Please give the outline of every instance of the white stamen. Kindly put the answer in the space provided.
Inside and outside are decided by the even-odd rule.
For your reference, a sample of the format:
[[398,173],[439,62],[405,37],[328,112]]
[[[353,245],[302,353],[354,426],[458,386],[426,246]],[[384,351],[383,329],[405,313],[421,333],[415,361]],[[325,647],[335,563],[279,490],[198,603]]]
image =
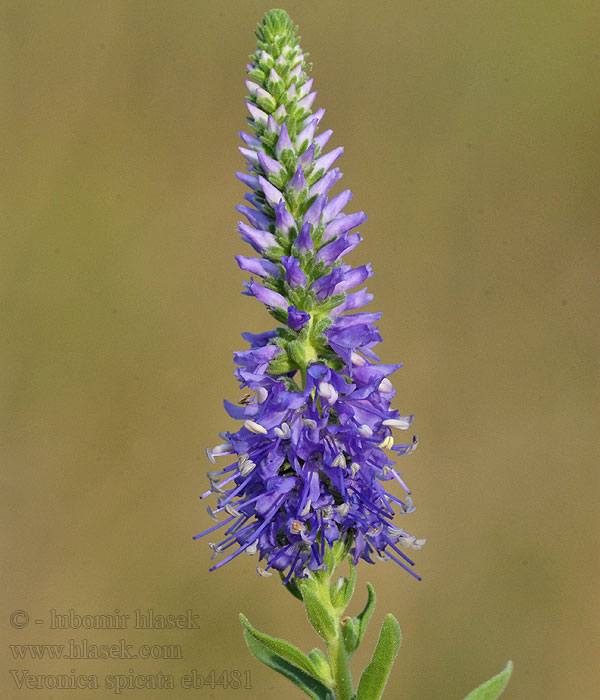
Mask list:
[[275,431],[276,436],[282,439],[288,439],[291,435],[291,431],[289,425],[285,422],[281,423],[281,428],[277,427],[274,428],[274,433]]
[[391,561],[390,556],[384,553],[382,554],[374,553],[375,558],[380,561],[383,562]]
[[245,420],[243,424],[247,429],[256,434],[267,434],[267,429],[263,426],[256,422],[251,420]]
[[251,459],[246,459],[239,467],[239,472],[242,477],[246,476],[257,466]]
[[248,546],[245,550],[247,554],[252,555],[256,554],[258,547],[258,540],[256,540]]
[[304,418],[303,420],[303,424],[311,429],[315,429],[317,426],[317,422],[312,419]]
[[346,462],[345,458],[342,454],[338,454],[338,455],[332,463],[331,466],[334,467],[344,467],[346,466]]
[[320,381],[318,388],[319,395],[326,399],[330,406],[338,400],[338,393],[332,385],[324,381]]
[[393,386],[391,382],[388,378],[384,378],[380,383],[378,388],[379,392],[384,393],[392,393],[393,391]]
[[267,399],[268,395],[268,391],[263,387],[258,387],[255,392],[255,396],[257,403],[261,404]]
[[213,455],[220,455],[231,454],[232,449],[232,445],[229,441],[220,445],[217,445],[212,451]]
[[394,444],[394,440],[392,436],[387,436],[379,445],[380,448],[387,449],[391,449],[391,448]]
[[211,556],[211,560],[214,560],[217,556],[217,555],[223,551],[221,547],[215,543],[213,542],[209,542],[208,544],[210,549],[212,550]]
[[263,577],[267,577],[272,576],[272,572],[267,572],[266,570],[259,566],[256,569],[257,574]]
[[356,474],[360,469],[360,465],[358,463],[354,462],[352,462],[350,466],[351,471],[352,473],[352,477],[354,478]]
[[373,435],[373,431],[368,425],[364,424],[358,428],[358,432],[362,437],[369,438]]
[[405,533],[406,534],[401,535],[399,543],[403,546],[413,549],[417,550],[421,550],[425,544],[428,538],[417,539],[416,536],[412,536]]
[[351,361],[355,366],[359,366],[361,367],[365,365],[366,364],[366,360],[360,355],[354,351],[352,351],[351,354]]
[[240,515],[240,512],[231,504],[225,504],[224,509],[229,515],[236,516],[236,517]]
[[305,506],[301,512],[300,514],[301,516],[305,516],[310,512],[311,506],[311,499],[308,499]]
[[404,513],[408,514],[413,512],[416,510],[416,506],[414,506],[412,500],[411,496],[406,496],[405,501],[405,505],[402,509]]
[[405,430],[409,429],[414,417],[415,416],[407,416],[396,419],[387,419],[382,421],[382,425],[388,426],[394,428]]
[[209,515],[212,519],[218,522],[219,522],[219,520],[217,516],[213,511],[210,506],[210,505],[207,504],[206,508]]
[[399,528],[395,526],[391,525],[388,525],[388,531],[391,537],[399,537],[406,534],[403,528]]
[[206,452],[207,456],[212,463],[216,464],[215,456],[220,456],[230,454],[232,453],[232,445],[230,442],[226,442],[211,449],[207,447]]
[[219,546],[215,543],[213,542],[209,542],[208,545],[209,547],[212,551],[211,556],[211,560],[215,559],[218,553],[222,551]]
[[226,492],[220,488],[216,481],[211,480],[211,489],[213,493],[221,494],[225,494]]

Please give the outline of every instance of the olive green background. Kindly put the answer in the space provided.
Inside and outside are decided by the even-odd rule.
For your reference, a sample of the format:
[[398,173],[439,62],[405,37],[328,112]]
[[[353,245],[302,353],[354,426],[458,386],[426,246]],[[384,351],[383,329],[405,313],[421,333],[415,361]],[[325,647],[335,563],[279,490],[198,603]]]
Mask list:
[[[113,691],[17,690],[8,669],[54,674],[141,674],[250,670],[253,688],[123,692],[127,698],[300,698],[288,682],[249,658],[236,616],[240,610],[266,632],[286,636],[308,651],[317,642],[300,605],[275,580],[255,576],[256,560],[245,556],[211,575],[208,545],[191,537],[212,524],[197,496],[206,488],[204,448],[220,441],[216,433],[234,425],[222,410],[222,398],[239,399],[230,353],[246,346],[239,333],[270,329],[272,321],[258,302],[240,295],[243,278],[232,255],[249,251],[234,232],[244,188],[233,176],[243,165],[236,131],[245,127],[243,68],[254,47],[253,27],[268,7],[258,2],[2,1],[2,229],[1,245],[3,602],[0,620],[5,658],[0,684],[6,698],[111,698]],[[396,376],[396,408],[415,413],[421,448],[401,464],[417,505],[409,530],[430,540],[417,556],[420,584],[392,564],[360,565],[356,613],[370,579],[378,592],[377,614],[353,669],[366,665],[384,612],[392,611],[401,622],[405,639],[385,697],[406,700],[458,700],[513,658],[516,669],[506,699],[599,698],[598,298],[600,8],[595,1],[314,2],[292,0],[285,7],[300,26],[303,47],[310,53],[324,128],[334,128],[331,146],[345,145],[343,186],[355,191],[351,209],[369,213],[354,263],[373,262],[373,310],[383,311],[381,360],[406,363]],[[182,644],[183,660],[14,660],[7,643],[64,643],[71,638],[92,643]],[[139,609],[166,614],[192,610],[202,617],[201,630],[49,630],[49,610],[106,613]],[[28,628],[10,628],[9,613],[22,608],[30,614]]]

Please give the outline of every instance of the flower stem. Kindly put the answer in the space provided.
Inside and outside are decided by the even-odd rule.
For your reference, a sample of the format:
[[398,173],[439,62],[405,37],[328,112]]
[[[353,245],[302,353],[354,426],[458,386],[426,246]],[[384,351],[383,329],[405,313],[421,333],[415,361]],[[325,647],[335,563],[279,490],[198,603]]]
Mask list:
[[[319,601],[316,607],[322,610],[320,615],[306,594],[304,600],[309,619],[326,644],[332,690],[336,700],[354,700],[355,696],[349,663],[350,659],[344,640],[340,619],[348,603],[347,599],[343,601],[332,594],[332,576],[337,565],[345,556],[344,550],[340,545],[330,550],[327,546],[326,559],[328,563],[327,569],[312,574],[300,584],[305,592],[308,587]],[[323,615],[330,620],[329,624],[323,624]]]
[[331,669],[334,682],[334,689],[336,700],[351,700],[355,697],[353,688],[348,656],[341,635],[341,627],[340,631],[335,639],[327,644],[328,654]]

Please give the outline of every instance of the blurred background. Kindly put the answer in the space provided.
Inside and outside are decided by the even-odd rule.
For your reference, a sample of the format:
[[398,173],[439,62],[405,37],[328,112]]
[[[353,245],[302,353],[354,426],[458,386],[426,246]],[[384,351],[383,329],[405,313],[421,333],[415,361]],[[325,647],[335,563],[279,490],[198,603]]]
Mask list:
[[[271,329],[272,321],[257,301],[240,295],[244,278],[232,256],[248,252],[235,232],[244,187],[233,174],[243,166],[237,131],[245,127],[244,66],[254,47],[253,27],[269,7],[257,1],[1,1],[2,67],[1,301],[3,588],[3,697],[71,699],[74,691],[16,687],[23,674],[97,675],[101,688],[76,694],[90,700],[114,697],[103,678],[191,674],[238,670],[250,688],[205,685],[201,690],[123,690],[131,698],[300,698],[293,686],[249,657],[236,616],[241,609],[260,630],[287,637],[307,651],[317,642],[300,605],[273,579],[258,578],[248,556],[211,575],[208,545],[191,537],[212,524],[197,496],[207,487],[205,447],[219,443],[218,431],[233,427],[220,402],[240,398],[230,354],[246,346],[239,333]],[[405,639],[385,697],[407,700],[458,700],[513,658],[515,673],[504,698],[534,700],[600,698],[599,657],[598,301],[600,8],[592,1],[379,2],[291,0],[286,4],[312,60],[318,103],[328,111],[321,127],[334,129],[331,146],[345,145],[342,184],[355,192],[351,210],[370,214],[354,263],[373,262],[373,310],[383,311],[381,360],[405,363],[396,377],[398,410],[415,413],[421,447],[403,467],[417,507],[409,530],[429,541],[417,558],[420,584],[392,564],[360,565],[354,614],[364,605],[367,579],[377,588],[378,606],[354,674],[367,663],[384,613],[391,610],[401,622]],[[7,644],[69,642],[181,645],[182,659],[17,660]],[[150,609],[159,614],[197,613],[201,629],[161,630],[114,630],[50,630],[51,611],[94,615]],[[15,609],[30,615],[12,620]]]

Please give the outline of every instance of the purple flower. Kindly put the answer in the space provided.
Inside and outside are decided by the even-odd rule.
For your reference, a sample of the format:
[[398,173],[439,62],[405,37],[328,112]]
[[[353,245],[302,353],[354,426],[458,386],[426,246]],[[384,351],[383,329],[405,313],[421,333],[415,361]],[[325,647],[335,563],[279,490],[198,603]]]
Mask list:
[[308,223],[303,223],[300,232],[293,245],[295,250],[301,255],[314,249],[314,245],[311,236],[311,225]]
[[281,256],[281,262],[285,271],[285,280],[291,287],[306,286],[306,278],[304,273],[301,268],[299,260],[293,256]]
[[296,331],[300,331],[306,324],[310,318],[310,314],[304,311],[297,310],[293,305],[290,305],[287,310],[288,313],[287,324],[292,330]]
[[242,235],[242,240],[249,243],[258,253],[264,253],[269,247],[273,247],[277,245],[277,241],[271,232],[255,229],[240,221],[238,225],[238,230]]
[[235,257],[238,264],[241,269],[258,275],[262,277],[268,277],[270,276],[278,278],[282,276],[278,266],[268,260],[261,258],[250,258],[245,256],[237,255]]
[[364,212],[345,214],[344,209],[353,198],[350,189],[329,198],[329,192],[343,175],[333,165],[343,152],[343,147],[323,152],[332,132],[316,133],[325,111],[310,112],[316,96],[291,22],[285,35],[275,36],[267,23],[259,27],[259,46],[248,69],[248,119],[251,133],[242,135],[248,171],[237,176],[252,191],[238,208],[250,223],[239,223],[239,233],[260,257],[235,256],[240,268],[261,278],[261,284],[250,279],[243,294],[256,297],[279,324],[273,332],[243,335],[250,348],[234,354],[236,377],[246,392],[238,404],[224,402],[228,416],[240,422],[238,429],[221,433],[222,443],[206,451],[211,463],[222,459],[223,467],[208,472],[209,488],[201,497],[217,496],[217,506],[208,506],[208,513],[219,522],[195,537],[221,532],[210,546],[214,556],[223,556],[210,570],[218,569],[244,552],[267,562],[257,569],[265,576],[272,568],[285,573],[285,580],[323,567],[325,547],[341,540],[351,547],[354,561],[392,560],[415,576],[406,549],[420,549],[425,541],[407,533],[398,522],[414,510],[410,492],[393,458],[414,452],[417,437],[394,444],[396,431],[409,431],[414,416],[401,414],[390,406],[395,393],[390,377],[401,364],[380,364],[373,349],[382,339],[376,326],[380,313],[354,312],[374,299],[364,287],[352,292],[373,274],[369,263],[355,267],[341,261],[363,240],[355,229],[367,220]]
[[246,295],[254,296],[263,303],[268,306],[285,308],[287,305],[285,297],[278,293],[255,282],[251,278],[250,282],[245,283],[247,290]]

